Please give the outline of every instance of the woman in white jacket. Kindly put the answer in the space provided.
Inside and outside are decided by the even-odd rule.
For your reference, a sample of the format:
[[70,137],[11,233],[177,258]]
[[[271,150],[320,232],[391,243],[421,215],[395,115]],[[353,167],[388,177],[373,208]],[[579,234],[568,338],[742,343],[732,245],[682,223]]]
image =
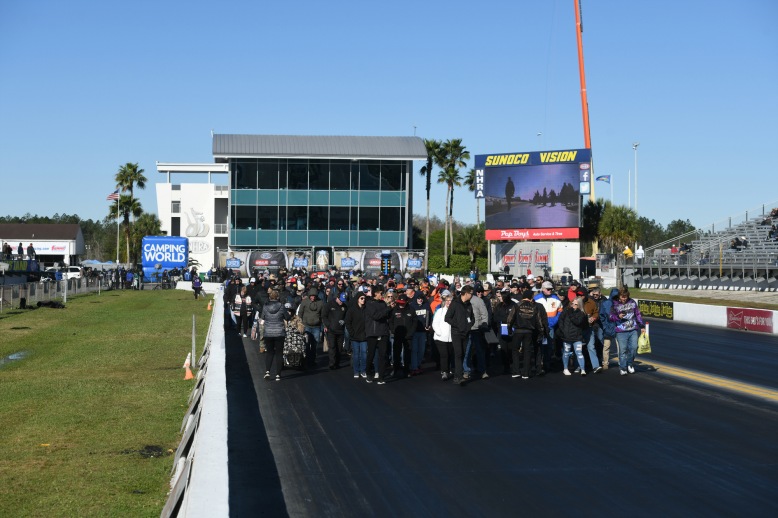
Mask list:
[[453,297],[446,289],[441,295],[442,300],[440,306],[435,313],[433,319],[432,326],[434,333],[433,338],[434,342],[437,347],[440,357],[441,372],[442,380],[448,380],[451,375],[451,360],[453,360],[453,351],[451,331],[451,325],[445,322],[445,317]]

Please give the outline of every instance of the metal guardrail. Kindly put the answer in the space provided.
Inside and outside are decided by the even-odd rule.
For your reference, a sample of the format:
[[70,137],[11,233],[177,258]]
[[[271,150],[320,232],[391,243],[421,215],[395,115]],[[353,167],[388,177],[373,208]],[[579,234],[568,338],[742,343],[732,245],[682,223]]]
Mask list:
[[71,279],[59,281],[47,281],[13,284],[0,284],[0,312],[21,307],[23,298],[26,306],[36,306],[38,302],[45,302],[63,300],[66,296],[73,296],[109,290],[113,289],[113,283],[105,279],[83,279]]

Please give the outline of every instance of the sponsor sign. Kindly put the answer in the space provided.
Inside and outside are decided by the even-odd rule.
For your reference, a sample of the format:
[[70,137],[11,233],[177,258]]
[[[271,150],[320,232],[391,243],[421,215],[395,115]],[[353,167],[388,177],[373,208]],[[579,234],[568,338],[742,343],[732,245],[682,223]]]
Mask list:
[[142,240],[142,262],[144,281],[150,281],[154,273],[175,268],[179,268],[183,269],[187,267],[188,255],[188,239],[184,237],[172,236],[145,236]]
[[655,319],[674,320],[674,311],[673,302],[669,301],[660,301],[639,299],[638,303],[639,309],[644,319],[651,318]]
[[552,239],[579,239],[579,228],[547,228],[545,229],[512,229],[486,230],[486,240],[534,240],[541,239],[545,240]]
[[742,308],[735,308],[727,307],[727,327],[729,328],[768,333],[773,333],[774,326],[773,319],[773,311],[765,310]]

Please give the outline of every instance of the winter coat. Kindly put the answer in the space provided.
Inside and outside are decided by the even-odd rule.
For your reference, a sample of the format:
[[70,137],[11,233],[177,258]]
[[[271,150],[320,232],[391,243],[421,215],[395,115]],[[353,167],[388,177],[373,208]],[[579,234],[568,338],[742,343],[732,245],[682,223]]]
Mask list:
[[345,303],[341,304],[336,300],[332,300],[325,305],[323,322],[328,331],[338,335],[344,334],[345,326],[345,320],[347,312],[347,306]]
[[264,337],[282,337],[286,335],[286,323],[291,317],[289,313],[283,305],[277,301],[270,301],[263,306],[262,317],[264,321]]
[[588,327],[587,316],[585,312],[579,309],[575,309],[569,307],[562,312],[558,321],[557,331],[563,342],[571,343],[583,341],[583,332],[584,328]]
[[562,302],[557,295],[553,293],[546,297],[541,290],[534,298],[535,302],[539,304],[545,308],[547,315],[549,327],[553,328],[557,325],[562,306]]
[[414,310],[408,307],[402,308],[395,306],[392,310],[389,320],[389,327],[396,340],[401,340],[406,338],[415,332],[416,324],[416,316]]
[[449,306],[444,320],[451,325],[452,335],[467,335],[471,328],[475,319],[474,316],[472,306],[470,302],[464,303],[459,296],[454,298]]
[[367,298],[365,308],[365,329],[367,337],[374,337],[389,336],[389,326],[388,324],[391,308],[382,300]]
[[233,312],[236,316],[240,316],[242,313],[247,314],[251,314],[251,297],[247,295],[245,298],[238,294],[236,294],[233,303]]
[[409,302],[409,306],[415,313],[417,320],[417,324],[414,332],[425,332],[431,324],[432,318],[432,311],[427,301],[425,300],[420,304],[417,303],[416,298]]
[[474,295],[470,301],[474,317],[474,321],[471,327],[471,330],[478,330],[485,331],[488,327],[489,315],[484,300]]
[[445,318],[448,308],[444,306],[436,311],[433,317],[432,326],[433,332],[433,339],[442,342],[452,342],[451,331],[451,325],[446,322]]
[[351,340],[362,342],[366,340],[365,321],[365,306],[361,307],[357,304],[353,304],[346,313],[345,325]]
[[[637,331],[646,327],[637,303],[634,299],[629,299],[623,303],[617,298],[615,298],[610,313],[610,320],[615,323],[615,333]],[[620,314],[625,314],[624,318],[621,318]]]
[[619,289],[613,288],[609,298],[603,300],[600,305],[599,316],[600,324],[603,330],[604,337],[614,337],[616,333],[616,323],[610,320],[610,315],[614,300],[618,298]]
[[300,304],[298,311],[298,313],[304,325],[310,327],[316,327],[321,325],[324,308],[324,302],[317,297],[312,301],[306,297]]

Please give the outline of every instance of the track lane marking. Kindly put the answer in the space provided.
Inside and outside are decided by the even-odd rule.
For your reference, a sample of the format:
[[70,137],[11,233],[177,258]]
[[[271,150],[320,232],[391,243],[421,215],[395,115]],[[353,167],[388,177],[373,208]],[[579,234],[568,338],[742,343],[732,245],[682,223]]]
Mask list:
[[671,376],[704,384],[768,400],[778,404],[778,391],[761,386],[732,380],[725,377],[702,373],[697,371],[675,367],[661,362],[641,360],[641,365],[650,365],[657,369],[657,372]]

